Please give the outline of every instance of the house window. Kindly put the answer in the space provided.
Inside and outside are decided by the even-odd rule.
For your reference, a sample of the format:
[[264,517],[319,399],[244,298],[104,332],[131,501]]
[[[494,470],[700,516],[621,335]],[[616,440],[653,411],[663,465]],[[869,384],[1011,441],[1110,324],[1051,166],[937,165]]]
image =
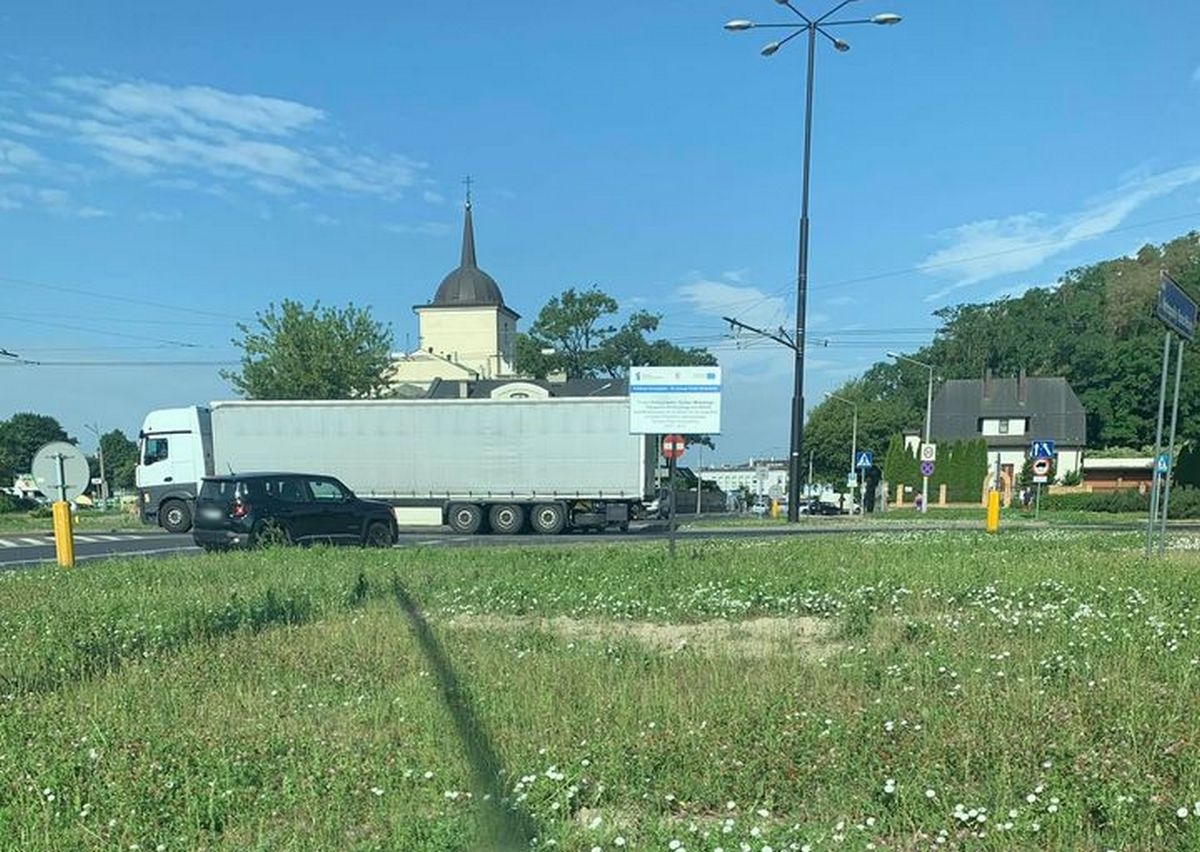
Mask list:
[[1003,418],[998,420],[998,434],[1005,435],[1009,434],[1009,420]]

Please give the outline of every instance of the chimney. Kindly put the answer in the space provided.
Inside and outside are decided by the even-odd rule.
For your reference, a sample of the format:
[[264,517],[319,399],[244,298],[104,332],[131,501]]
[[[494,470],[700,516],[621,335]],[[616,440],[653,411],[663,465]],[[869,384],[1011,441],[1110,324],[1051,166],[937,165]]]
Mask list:
[[1019,371],[1017,387],[1017,400],[1018,404],[1024,406],[1027,399],[1027,377],[1025,368],[1021,367]]

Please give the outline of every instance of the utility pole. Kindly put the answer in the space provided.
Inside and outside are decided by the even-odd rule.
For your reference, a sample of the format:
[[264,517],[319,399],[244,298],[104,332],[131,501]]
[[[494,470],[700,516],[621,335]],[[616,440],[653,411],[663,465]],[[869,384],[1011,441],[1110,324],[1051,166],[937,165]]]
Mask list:
[[97,424],[84,424],[87,429],[96,435],[98,443],[98,457],[100,469],[100,495],[102,500],[107,501],[109,495],[106,475],[104,454],[102,440]]

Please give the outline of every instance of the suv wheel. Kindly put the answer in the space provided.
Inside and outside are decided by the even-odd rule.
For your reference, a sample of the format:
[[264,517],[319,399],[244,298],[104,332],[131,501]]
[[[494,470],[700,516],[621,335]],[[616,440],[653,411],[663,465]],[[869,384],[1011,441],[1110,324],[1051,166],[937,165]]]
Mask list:
[[374,548],[385,548],[389,547],[395,542],[389,525],[383,522],[377,521],[369,524],[364,535],[363,546]]
[[292,543],[292,538],[290,532],[286,526],[274,520],[265,520],[256,525],[252,533],[251,544],[256,547],[271,547],[288,545]]
[[191,528],[192,522],[191,512],[186,503],[175,499],[166,501],[159,509],[160,525],[167,531],[173,533],[185,533]]

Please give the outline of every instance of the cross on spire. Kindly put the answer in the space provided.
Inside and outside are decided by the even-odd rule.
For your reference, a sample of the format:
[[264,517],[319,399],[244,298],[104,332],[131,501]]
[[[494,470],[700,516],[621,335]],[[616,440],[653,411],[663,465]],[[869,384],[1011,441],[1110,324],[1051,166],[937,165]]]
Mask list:
[[473,181],[469,174],[464,178],[463,182],[466,187],[466,204],[469,208],[471,204],[471,186]]

